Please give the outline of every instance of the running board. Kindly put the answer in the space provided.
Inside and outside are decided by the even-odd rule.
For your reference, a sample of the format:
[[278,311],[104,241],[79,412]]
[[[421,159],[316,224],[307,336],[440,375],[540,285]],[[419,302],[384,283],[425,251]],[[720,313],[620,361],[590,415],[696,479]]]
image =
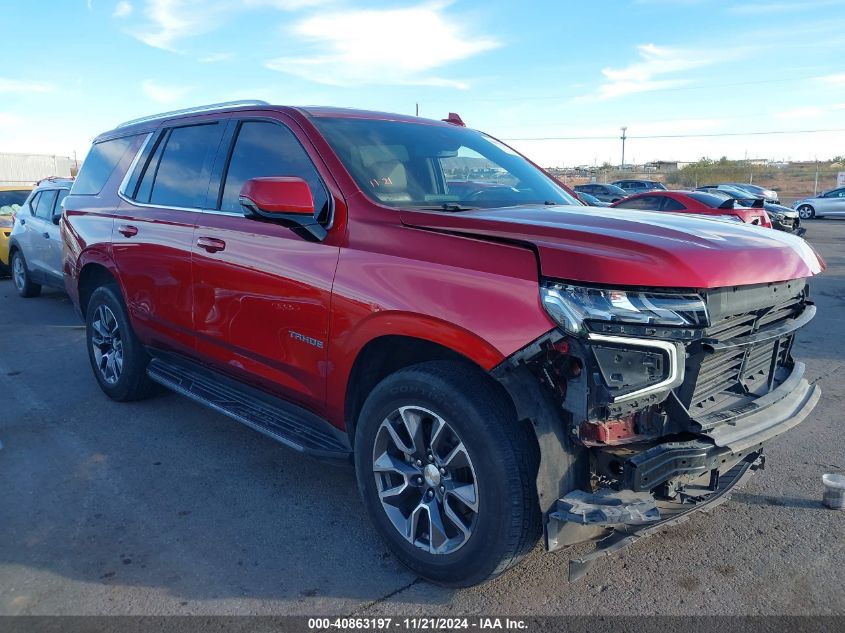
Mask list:
[[250,386],[189,362],[167,357],[153,357],[147,368],[147,373],[151,380],[167,388],[192,399],[232,418],[299,452],[323,459],[350,461],[352,455],[351,448],[345,434],[321,418],[299,407]]

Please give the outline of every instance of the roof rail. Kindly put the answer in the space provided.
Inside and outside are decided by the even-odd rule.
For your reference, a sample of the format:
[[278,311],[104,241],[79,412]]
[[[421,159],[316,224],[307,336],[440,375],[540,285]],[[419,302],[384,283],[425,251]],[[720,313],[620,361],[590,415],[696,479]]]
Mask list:
[[115,128],[120,128],[145,122],[181,115],[199,113],[240,106],[263,106],[270,105],[268,102],[260,100],[236,100],[199,106],[166,112],[130,120],[119,124]]

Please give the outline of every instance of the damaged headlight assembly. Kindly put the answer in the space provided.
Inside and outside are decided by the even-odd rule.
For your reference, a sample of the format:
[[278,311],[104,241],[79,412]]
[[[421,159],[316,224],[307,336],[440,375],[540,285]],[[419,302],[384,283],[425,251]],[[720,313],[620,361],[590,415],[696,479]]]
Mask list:
[[[607,402],[614,403],[630,400],[672,388],[681,382],[683,369],[683,345],[674,341],[643,335],[643,328],[701,328],[708,324],[708,316],[706,306],[702,298],[696,294],[666,293],[638,290],[621,290],[581,286],[561,282],[545,281],[541,286],[541,301],[548,314],[566,333],[587,340],[590,344],[597,368],[607,389]],[[602,333],[607,324],[622,326],[632,326],[610,334]]]
[[701,297],[694,294],[677,294],[597,288],[546,281],[541,286],[541,299],[544,307],[551,317],[568,333],[574,335],[583,335],[587,333],[587,323],[591,321],[638,325],[681,327],[701,327],[707,325],[707,309]]

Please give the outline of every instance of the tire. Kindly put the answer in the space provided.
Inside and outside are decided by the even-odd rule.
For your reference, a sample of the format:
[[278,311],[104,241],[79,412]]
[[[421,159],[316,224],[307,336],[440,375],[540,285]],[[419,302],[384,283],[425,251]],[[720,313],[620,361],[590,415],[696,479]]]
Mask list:
[[815,212],[814,208],[810,205],[804,204],[805,205],[800,205],[797,209],[800,218],[804,220],[811,219],[815,218]]
[[19,250],[15,250],[10,259],[10,267],[12,271],[13,282],[18,293],[21,297],[30,298],[40,295],[42,286],[32,281],[23,253]]
[[153,384],[147,376],[146,369],[150,358],[132,329],[117,285],[109,284],[97,288],[92,294],[86,310],[86,342],[90,362],[96,379],[104,393],[112,399],[118,401],[130,401],[144,398],[152,394]]
[[[531,431],[518,423],[511,404],[478,369],[460,363],[436,361],[412,366],[390,375],[375,387],[362,407],[355,433],[355,464],[359,489],[369,516],[398,559],[417,574],[434,583],[454,587],[470,586],[497,576],[518,563],[535,546],[541,531],[541,517],[535,485],[540,453]],[[391,426],[407,450],[412,446],[407,428],[420,428],[416,451],[401,450],[387,427]],[[442,530],[431,529],[432,515],[440,514]],[[432,457],[424,456],[423,446],[434,448]],[[427,508],[436,503],[437,511],[420,510],[425,502]],[[407,517],[418,517],[415,531]],[[398,525],[403,525],[410,538],[401,533]],[[412,463],[407,462],[409,452],[413,452]],[[398,495],[384,493],[401,489]],[[380,490],[387,500],[383,505]]]

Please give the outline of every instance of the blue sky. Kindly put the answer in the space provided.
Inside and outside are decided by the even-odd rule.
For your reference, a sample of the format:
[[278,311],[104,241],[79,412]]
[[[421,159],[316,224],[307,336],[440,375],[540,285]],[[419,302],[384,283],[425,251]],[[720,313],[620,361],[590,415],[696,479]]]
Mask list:
[[[495,2],[475,0],[391,2],[335,0],[65,0],[42,3],[0,0],[4,36],[0,48],[0,150],[85,156],[92,137],[126,119],[192,105],[253,97],[275,103],[339,105],[411,113],[418,102],[421,115],[439,119],[456,110],[468,124],[507,140],[564,137],[559,140],[512,140],[513,145],[544,166],[619,162],[619,127],[625,125],[631,137],[845,129],[845,0],[730,0],[608,0],[588,2]],[[679,138],[630,138],[626,160],[765,157],[797,160],[845,154],[845,132]]]

